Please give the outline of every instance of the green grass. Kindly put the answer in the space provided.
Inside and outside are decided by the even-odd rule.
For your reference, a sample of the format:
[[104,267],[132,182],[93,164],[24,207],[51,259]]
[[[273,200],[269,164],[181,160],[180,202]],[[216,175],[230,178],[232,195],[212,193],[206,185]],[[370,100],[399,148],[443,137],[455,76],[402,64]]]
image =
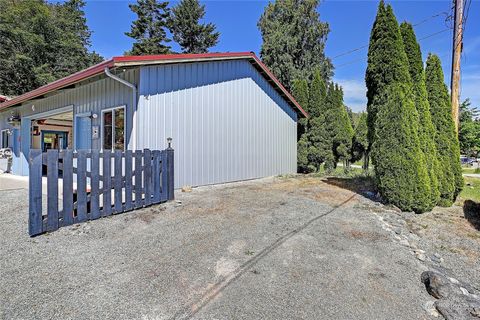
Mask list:
[[466,177],[464,177],[465,183],[464,189],[462,191],[459,196],[462,200],[471,200],[476,202],[480,202],[480,178]]
[[373,170],[369,170],[365,173],[364,170],[360,168],[354,168],[352,167],[346,170],[343,166],[339,166],[338,165],[336,169],[330,171],[326,171],[323,165],[320,170],[312,175],[324,177],[325,176],[335,177],[350,178],[367,175],[367,176],[372,174]]
[[476,173],[480,174],[480,168],[464,167],[462,167],[462,173],[467,174],[478,174]]

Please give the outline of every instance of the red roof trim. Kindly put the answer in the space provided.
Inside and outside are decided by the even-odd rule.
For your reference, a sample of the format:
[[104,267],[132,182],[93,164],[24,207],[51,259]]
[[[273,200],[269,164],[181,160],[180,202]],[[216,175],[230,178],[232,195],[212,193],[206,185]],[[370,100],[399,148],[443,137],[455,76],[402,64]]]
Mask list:
[[239,58],[245,56],[250,56],[254,55],[250,52],[237,52],[233,53],[216,53],[194,54],[173,54],[155,55],[133,56],[124,56],[114,57],[113,59],[115,63],[128,62],[135,62],[163,60],[187,60],[217,58]]
[[195,54],[175,54],[157,55],[135,56],[122,56],[113,58],[76,73],[43,86],[0,104],[0,110],[4,109],[9,107],[38,97],[52,91],[57,90],[99,74],[103,73],[105,67],[111,68],[119,64],[131,62],[138,62],[159,61],[208,59],[237,58],[252,58],[255,62],[276,85],[301,113],[306,117],[309,116],[304,110],[279,81],[255,54],[251,52],[237,52],[235,53],[217,53]]
[[83,70],[61,79],[55,81],[31,91],[16,97],[10,100],[0,104],[0,111],[13,105],[15,105],[43,95],[47,93],[67,86],[96,75],[104,72],[104,67],[112,67],[114,64],[113,60],[108,60]]

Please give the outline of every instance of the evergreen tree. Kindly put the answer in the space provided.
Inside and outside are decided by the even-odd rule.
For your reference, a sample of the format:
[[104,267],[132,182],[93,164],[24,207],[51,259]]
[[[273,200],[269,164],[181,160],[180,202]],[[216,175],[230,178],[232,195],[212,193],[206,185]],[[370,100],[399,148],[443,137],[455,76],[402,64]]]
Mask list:
[[57,3],[51,4],[44,1],[35,0],[9,1],[1,0],[0,5],[0,93],[15,96],[34,89],[47,83],[76,72],[102,60],[98,54],[89,52],[91,32],[88,28],[83,10],[85,4],[84,0],[70,0],[63,3]]
[[344,168],[348,168],[350,163],[350,153],[352,142],[353,134],[353,130],[349,115],[348,115],[346,106],[344,105],[343,98],[343,91],[337,83],[334,87],[335,102],[333,115],[335,120],[335,128],[333,132],[333,146],[332,150],[334,154],[335,158],[335,164],[339,161],[343,161]]
[[305,173],[318,171],[321,165],[325,160],[330,150],[327,141],[328,134],[325,125],[325,118],[322,112],[323,103],[325,99],[325,85],[320,72],[315,72],[314,77],[309,87],[306,79],[293,81],[293,94],[296,99],[310,114],[310,118],[303,122],[303,131],[299,139],[297,152],[298,156],[298,167],[299,171]]
[[137,4],[129,4],[130,9],[137,15],[137,20],[134,21],[131,26],[131,31],[124,33],[135,40],[132,49],[127,53],[133,55],[142,55],[165,54],[170,53],[171,47],[166,44],[171,41],[167,36],[168,23],[170,16],[170,10],[168,7],[169,2],[160,2],[157,0],[137,0]]
[[216,46],[220,33],[215,31],[215,25],[211,23],[205,24],[201,24],[200,21],[205,16],[205,5],[200,5],[199,0],[182,0],[177,6],[172,9],[173,14],[171,24],[171,30],[173,34],[173,40],[177,42],[181,47],[184,53],[206,53],[210,47]]
[[319,153],[311,158],[317,170],[320,169],[321,164],[327,161],[333,161],[332,142],[330,133],[328,131],[328,120],[326,116],[326,109],[327,89],[321,70],[317,69],[314,73],[310,86],[309,93],[309,100],[310,102],[308,111],[311,117],[309,121],[310,139],[314,148],[312,152]]
[[399,83],[390,85],[385,92],[386,97],[381,97],[382,101],[386,101],[378,110],[376,125],[376,135],[372,150],[372,156],[374,160],[377,188],[384,199],[402,209],[419,213],[430,210],[432,206],[430,199],[430,189],[428,183],[428,175],[423,154],[421,150],[416,126],[411,124],[418,122],[418,117],[413,100],[409,93],[410,89],[409,85]]
[[413,91],[416,109],[419,117],[419,127],[418,134],[422,150],[424,154],[427,168],[430,187],[431,191],[430,206],[436,205],[440,198],[438,180],[437,176],[441,174],[440,169],[435,142],[435,129],[432,122],[425,81],[425,77],[420,46],[417,41],[412,25],[405,22],[400,25],[403,41],[409,64],[409,70],[413,85]]
[[[308,113],[310,108],[309,107],[309,98],[308,94],[309,89],[308,87],[308,83],[306,79],[298,79],[293,81],[292,92],[293,96],[303,109]],[[297,137],[301,137],[306,130],[307,123],[308,119],[303,117],[299,119],[297,127]]]
[[325,44],[329,30],[328,24],[320,21],[318,12],[319,0],[277,0],[268,4],[258,23],[263,41],[260,53],[263,61],[287,89],[291,89],[293,79],[305,78],[309,80],[313,79],[313,74],[318,67],[321,71],[322,79],[328,80],[332,74],[332,66],[330,60],[325,56],[324,51]]
[[424,155],[421,149],[418,135],[419,119],[415,106],[412,93],[412,85],[409,70],[409,65],[398,23],[389,4],[386,8],[382,0],[379,6],[377,17],[372,30],[368,56],[368,65],[366,75],[368,106],[368,129],[377,187],[384,200],[397,206],[403,210],[411,210],[417,212],[423,212],[431,209],[431,193]]
[[391,6],[385,7],[383,0],[381,0],[379,4],[376,18],[371,33],[368,54],[368,64],[366,73],[367,99],[367,109],[369,133],[369,142],[372,146],[375,136],[375,123],[379,105],[383,104],[387,101],[379,101],[379,99],[386,96],[384,92],[388,85],[395,83],[410,83],[410,77],[408,71],[404,64],[405,60],[405,53],[402,47],[402,39],[398,28],[398,24],[392,10]]
[[364,111],[360,116],[357,124],[355,128],[354,133],[352,140],[351,159],[352,163],[353,162],[357,161],[363,158],[364,159],[363,164],[363,169],[366,170],[368,169],[368,163],[365,158],[368,147],[368,136],[367,115]]
[[450,206],[455,200],[457,196],[463,187],[463,179],[461,171],[459,143],[455,131],[454,122],[451,113],[451,104],[447,87],[444,82],[444,76],[440,60],[437,55],[429,54],[426,65],[426,85],[432,120],[436,130],[435,139],[440,167],[440,172],[438,176],[440,195],[441,199],[439,204],[445,206]]

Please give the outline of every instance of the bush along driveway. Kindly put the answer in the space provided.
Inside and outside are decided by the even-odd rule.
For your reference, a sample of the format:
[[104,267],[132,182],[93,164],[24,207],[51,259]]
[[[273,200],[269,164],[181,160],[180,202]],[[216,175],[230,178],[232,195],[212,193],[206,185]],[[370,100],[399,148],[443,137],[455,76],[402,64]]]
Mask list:
[[[479,283],[478,247],[480,238],[466,219],[461,220],[459,207],[423,215],[420,220],[412,213],[400,213],[365,197],[372,193],[350,187],[340,180],[297,176],[271,178],[224,185],[196,188],[192,192],[175,194],[177,201],[67,228],[30,239],[26,232],[28,203],[26,190],[0,190],[0,255],[0,318],[13,319],[250,319],[432,319],[440,315],[436,306],[437,298],[430,295],[421,279],[422,272],[436,270],[463,283]],[[432,222],[436,215],[453,221],[459,230],[453,231],[452,223]],[[440,230],[450,237],[443,242],[434,236]],[[473,299],[477,288],[471,284],[468,297]],[[460,237],[467,231],[469,238]]]

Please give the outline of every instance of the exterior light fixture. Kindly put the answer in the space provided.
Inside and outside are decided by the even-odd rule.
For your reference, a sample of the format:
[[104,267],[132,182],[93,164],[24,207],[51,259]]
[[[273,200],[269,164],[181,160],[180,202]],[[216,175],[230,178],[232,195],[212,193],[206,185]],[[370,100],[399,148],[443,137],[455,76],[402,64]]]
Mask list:
[[21,123],[21,119],[20,116],[16,115],[11,115],[11,116],[7,118],[7,123],[13,127],[19,127]]
[[173,139],[170,137],[167,138],[168,148],[171,149],[171,144]]

